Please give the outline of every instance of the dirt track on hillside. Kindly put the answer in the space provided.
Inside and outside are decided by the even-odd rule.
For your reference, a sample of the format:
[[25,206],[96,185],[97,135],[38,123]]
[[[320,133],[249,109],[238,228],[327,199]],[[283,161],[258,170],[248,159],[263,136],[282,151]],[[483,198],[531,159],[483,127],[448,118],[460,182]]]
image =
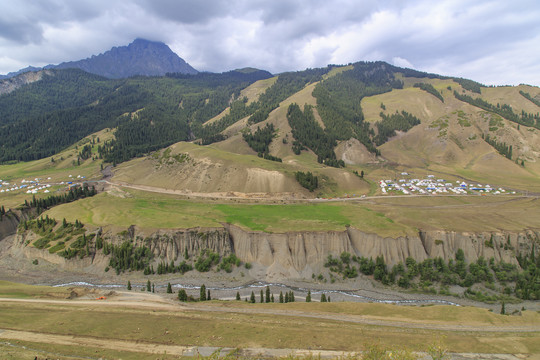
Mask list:
[[[244,201],[248,200],[267,201],[302,202],[317,203],[321,202],[364,201],[378,199],[403,198],[411,198],[420,197],[431,198],[435,195],[422,195],[418,194],[373,196],[339,198],[300,198],[290,193],[240,193],[236,192],[208,193],[196,192],[168,189],[146,185],[139,185],[107,180],[102,181],[113,187],[120,187],[150,192],[173,195],[183,196],[191,199],[216,200],[240,200]],[[532,194],[530,195],[517,195],[504,199],[503,203],[518,200],[525,198],[536,198],[537,195]],[[431,208],[459,207],[468,206],[483,206],[485,205],[467,204],[453,205],[425,206]],[[439,194],[435,197],[469,197],[474,195]],[[400,205],[404,207],[409,205]]]

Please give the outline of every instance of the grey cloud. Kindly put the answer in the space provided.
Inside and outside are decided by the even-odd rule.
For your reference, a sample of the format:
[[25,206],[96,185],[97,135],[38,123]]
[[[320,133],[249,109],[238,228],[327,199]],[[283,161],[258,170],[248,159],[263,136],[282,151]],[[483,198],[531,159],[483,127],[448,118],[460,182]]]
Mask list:
[[[93,0],[77,1],[59,0],[39,1],[23,0],[6,5],[0,16],[0,72],[16,71],[13,64],[30,65],[75,60],[105,51],[114,46],[126,45],[137,37],[166,42],[187,61],[200,70],[223,71],[245,66],[253,66],[277,72],[324,66],[328,63],[344,63],[362,60],[382,60],[405,59],[419,69],[429,71],[435,69],[443,74],[464,76],[493,83],[502,78],[501,68],[506,68],[505,77],[530,77],[532,82],[540,83],[540,39],[535,35],[540,33],[540,11],[535,0],[518,0],[511,2],[500,0],[457,0],[438,2],[427,0],[404,1],[398,0],[338,0],[329,2],[321,0],[232,0],[227,2],[218,0]],[[527,59],[511,60],[525,53]]]
[[183,0],[179,1],[175,0],[141,0],[137,1],[138,5],[161,18],[171,21],[189,24],[204,22],[208,21],[213,18],[223,16],[234,9],[234,2],[207,0]]
[[6,39],[6,40],[22,44],[35,43],[39,43],[43,39],[42,34],[42,27],[38,24],[34,23],[22,24],[18,22],[11,22],[6,19],[0,19],[0,38]]

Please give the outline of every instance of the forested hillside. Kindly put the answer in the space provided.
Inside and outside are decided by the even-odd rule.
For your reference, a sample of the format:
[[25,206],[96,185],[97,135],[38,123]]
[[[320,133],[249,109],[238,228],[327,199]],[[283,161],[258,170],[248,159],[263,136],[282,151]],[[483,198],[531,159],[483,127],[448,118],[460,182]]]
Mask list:
[[245,72],[233,71],[221,74],[202,73],[195,75],[171,74],[166,77],[154,78],[141,77],[122,80],[110,80],[78,70],[51,70],[53,75],[44,75],[43,80],[30,84],[0,98],[0,162],[33,160],[53,155],[87,135],[107,127],[117,127],[116,140],[105,157],[111,162],[121,162],[150,151],[190,138],[190,125],[200,124],[224,110],[229,104],[230,99],[238,95],[241,90],[254,81],[272,76],[267,72],[261,71]]

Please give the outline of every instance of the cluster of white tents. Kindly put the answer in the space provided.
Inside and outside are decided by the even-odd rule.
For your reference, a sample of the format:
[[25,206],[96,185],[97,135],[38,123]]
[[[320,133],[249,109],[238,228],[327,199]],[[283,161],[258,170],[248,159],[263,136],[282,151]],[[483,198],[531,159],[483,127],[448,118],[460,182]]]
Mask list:
[[[0,180],[0,193],[6,193],[21,190],[26,191],[27,194],[35,194],[42,190],[45,194],[50,192],[49,188],[51,187],[51,177],[47,177],[45,178],[36,178],[32,180],[28,180],[24,179],[19,184],[15,183],[10,183],[6,181]],[[63,181],[58,184],[63,185],[70,185],[74,183],[71,180],[76,178],[80,180],[85,179],[85,176],[77,175],[68,175],[68,181]]]
[[[14,183],[10,183],[0,180],[0,193],[6,193],[15,191],[20,190],[26,190],[26,194],[36,194],[42,189],[44,193],[48,193],[51,186],[50,184],[41,184],[41,178],[36,178],[33,180],[29,180],[23,179],[20,184],[21,185]],[[51,180],[50,176],[46,180]]]
[[[499,194],[506,193],[506,190],[502,188],[493,188],[489,185],[473,184],[468,184],[465,182],[457,180],[455,183],[449,182],[443,179],[435,179],[435,175],[428,175],[426,179],[399,179],[398,181],[386,180],[380,180],[379,185],[383,194],[387,194],[390,191],[400,192],[406,195],[414,193],[421,194],[449,194],[451,193],[461,195],[480,193],[484,193]],[[406,173],[402,173],[402,175],[409,175]]]

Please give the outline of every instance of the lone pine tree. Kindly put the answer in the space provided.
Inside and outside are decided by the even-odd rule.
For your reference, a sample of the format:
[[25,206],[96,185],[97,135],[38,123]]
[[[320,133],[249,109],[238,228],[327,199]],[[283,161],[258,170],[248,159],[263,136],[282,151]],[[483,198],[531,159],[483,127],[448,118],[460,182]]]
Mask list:
[[200,289],[200,296],[199,300],[202,301],[206,301],[206,288],[204,284],[203,284]]

